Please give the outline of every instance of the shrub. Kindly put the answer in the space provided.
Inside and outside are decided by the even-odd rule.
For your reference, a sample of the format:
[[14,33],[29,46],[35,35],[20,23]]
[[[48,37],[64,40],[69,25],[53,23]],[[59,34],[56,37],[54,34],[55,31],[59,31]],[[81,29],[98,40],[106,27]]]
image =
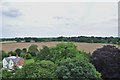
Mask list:
[[39,51],[38,50],[38,46],[33,44],[28,48],[28,52],[33,56],[37,56],[36,55]]
[[19,56],[21,54],[22,50],[20,49],[16,49],[15,51]]
[[22,58],[26,58],[26,54],[25,53],[21,53],[20,55]]
[[27,59],[31,59],[32,58],[31,54],[26,54],[25,57]]
[[10,53],[12,56],[16,56],[17,53],[13,51],[8,52],[8,56]]
[[27,49],[25,48],[23,48],[22,51],[23,53],[27,53]]
[[95,66],[98,71],[101,72],[103,79],[110,78],[120,78],[120,49],[116,48],[115,46],[107,45],[105,46],[101,47],[103,48],[98,49],[92,53],[91,60],[91,61]]
[[21,53],[20,56],[26,59],[31,59],[32,58],[31,54],[27,53],[28,54],[24,53]]
[[[8,56],[8,54],[3,50],[1,51],[0,52],[0,58],[2,61],[3,58]],[[2,57],[1,58],[1,56],[2,56]]]
[[2,70],[2,78],[12,78],[13,77],[13,73],[5,69],[6,70]]
[[37,53],[36,60],[51,60],[52,56],[53,56],[50,52],[50,51],[49,47],[45,46],[43,46],[43,50],[42,48],[38,54]]

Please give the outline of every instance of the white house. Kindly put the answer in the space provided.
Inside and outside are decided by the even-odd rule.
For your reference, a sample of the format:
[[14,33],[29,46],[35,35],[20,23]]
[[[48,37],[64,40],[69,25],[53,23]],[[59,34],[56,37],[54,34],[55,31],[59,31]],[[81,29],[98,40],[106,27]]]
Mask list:
[[3,62],[3,68],[7,68],[8,63],[4,57]]
[[14,68],[14,63],[11,58],[8,65],[9,70],[10,69],[14,69],[13,66]]
[[3,59],[3,68],[5,68],[9,69],[14,70],[14,66],[19,67],[17,68],[22,68],[22,66],[23,66],[25,62],[23,58],[22,57],[14,56],[9,56],[11,57],[7,57]]

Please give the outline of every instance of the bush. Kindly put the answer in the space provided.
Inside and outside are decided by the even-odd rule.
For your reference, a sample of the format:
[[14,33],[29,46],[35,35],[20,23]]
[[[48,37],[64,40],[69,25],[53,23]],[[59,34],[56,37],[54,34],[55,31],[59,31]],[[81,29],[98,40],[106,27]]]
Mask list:
[[50,52],[50,51],[49,47],[45,46],[43,46],[43,50],[42,48],[38,54],[37,53],[36,60],[51,60],[52,56],[53,56]]
[[12,56],[16,56],[17,53],[13,51],[8,52],[8,56],[10,53]]
[[[8,57],[8,54],[3,50],[1,51],[0,52],[0,60],[1,60],[6,57]],[[1,58],[1,56],[2,56],[2,57]]]
[[21,53],[20,56],[26,59],[31,59],[32,58],[31,54],[27,53]]
[[31,54],[26,54],[25,57],[27,59],[31,59],[32,58]]
[[13,77],[13,73],[5,69],[6,70],[2,70],[2,78],[12,78]]
[[22,58],[26,58],[26,54],[25,53],[21,53],[20,55]]
[[28,48],[28,52],[33,56],[37,56],[36,55],[39,51],[38,50],[38,46],[33,44]]
[[21,54],[22,50],[20,49],[16,49],[15,51],[19,56]]
[[22,51],[23,53],[27,53],[27,49],[25,48],[23,48]]
[[90,63],[86,61],[82,61],[73,59],[68,58],[70,59],[66,59],[65,61],[61,62],[61,64],[57,67],[56,72],[57,75],[60,80],[65,79],[73,79],[76,80],[74,79],[88,80],[100,80],[101,78],[101,74],[100,73],[96,71],[95,67]]
[[92,53],[91,60],[91,61],[95,66],[98,71],[101,72],[103,79],[110,78],[120,78],[120,49],[116,48],[115,46],[107,45],[105,46],[101,47],[103,48],[98,49]]

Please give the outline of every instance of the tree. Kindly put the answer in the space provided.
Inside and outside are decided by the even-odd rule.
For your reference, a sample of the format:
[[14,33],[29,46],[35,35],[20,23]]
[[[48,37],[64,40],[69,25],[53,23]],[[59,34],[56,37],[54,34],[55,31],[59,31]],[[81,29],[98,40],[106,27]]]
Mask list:
[[61,64],[57,67],[56,72],[56,74],[60,80],[67,79],[73,79],[76,80],[74,79],[88,80],[100,80],[101,78],[101,74],[100,73],[96,71],[95,67],[90,63],[86,61],[82,61],[74,59],[71,59],[69,58],[61,62]]
[[16,56],[17,53],[13,51],[12,51],[8,52],[8,55],[12,54],[10,55],[15,56]]
[[17,42],[21,42],[21,38],[15,38],[16,43]]
[[36,60],[51,60],[52,56],[53,57],[52,53],[50,53],[50,51],[49,47],[45,46],[43,46],[43,50],[42,48],[38,54],[37,53]]
[[1,51],[0,52],[0,60],[1,60],[6,57],[8,57],[8,54],[3,50]]
[[39,51],[38,50],[38,46],[33,44],[28,48],[28,52],[33,56],[37,56],[36,55]]
[[80,53],[79,52],[76,48],[76,46],[72,43],[60,43],[55,46],[57,47],[52,47],[50,50],[50,51],[53,55],[52,61],[58,62],[58,61],[63,59],[76,57],[76,54]]
[[116,78],[120,78],[120,49],[116,48],[115,46],[107,45],[106,46],[102,46],[104,47],[98,49],[92,53],[91,60],[91,61],[95,66],[98,71],[102,74],[102,78],[105,79],[111,78],[109,79]]
[[18,48],[14,51],[19,55],[20,55],[22,51],[22,50]]
[[52,62],[48,60],[43,60],[43,61],[32,63],[23,67],[23,69],[19,70],[16,71],[14,77],[17,78],[47,78],[45,79],[50,78],[54,78],[52,79],[56,78],[55,69],[56,69],[56,65]]
[[25,48],[23,48],[22,51],[23,53],[27,53],[27,49]]
[[32,58],[31,54],[25,54],[25,58],[27,59],[31,59]]
[[11,72],[5,69],[6,70],[2,70],[2,78],[6,79],[14,77],[13,76],[13,72]]

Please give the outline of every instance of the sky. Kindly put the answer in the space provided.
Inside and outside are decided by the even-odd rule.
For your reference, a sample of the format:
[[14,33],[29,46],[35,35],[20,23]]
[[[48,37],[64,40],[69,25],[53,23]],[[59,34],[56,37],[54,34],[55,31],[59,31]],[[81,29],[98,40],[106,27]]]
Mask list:
[[0,37],[6,38],[15,37],[47,37],[70,36],[101,36],[105,37],[112,36],[118,36],[118,4],[115,2],[72,2],[4,2],[2,5],[2,9],[0,12],[1,13],[0,16],[2,16],[2,35],[0,35]]

